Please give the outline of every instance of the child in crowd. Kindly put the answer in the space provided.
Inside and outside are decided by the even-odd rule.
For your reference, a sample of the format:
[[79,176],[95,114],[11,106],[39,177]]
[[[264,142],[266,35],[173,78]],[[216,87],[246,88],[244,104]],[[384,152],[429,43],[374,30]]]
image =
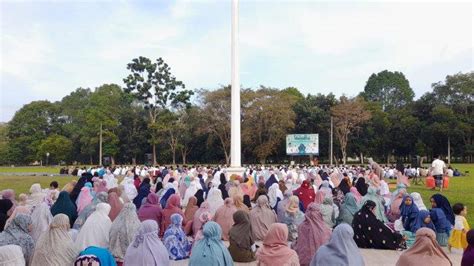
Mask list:
[[59,185],[57,181],[53,181],[50,183],[50,187],[47,191],[47,194],[49,198],[52,202],[53,203],[57,200],[60,191],[58,189]]
[[466,249],[468,245],[466,238],[466,233],[471,229],[466,219],[467,211],[467,206],[461,203],[457,203],[453,205],[453,211],[455,215],[455,224],[450,236],[448,243],[448,248],[451,252],[451,248],[462,249]]

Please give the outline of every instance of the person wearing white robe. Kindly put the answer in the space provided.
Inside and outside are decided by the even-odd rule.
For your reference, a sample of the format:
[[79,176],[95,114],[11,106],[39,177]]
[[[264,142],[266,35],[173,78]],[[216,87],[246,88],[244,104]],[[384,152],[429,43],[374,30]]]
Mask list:
[[108,203],[100,203],[96,205],[96,210],[91,214],[82,227],[77,237],[75,244],[76,248],[81,251],[85,249],[90,246],[102,247],[103,248],[108,248],[109,244],[109,233],[112,223],[108,215],[110,211],[111,207]]
[[184,198],[182,204],[183,206],[187,206],[188,202],[190,197],[194,196],[196,192],[200,189],[202,189],[202,187],[199,182],[195,178],[192,182],[191,180],[189,187],[186,190],[184,196]]
[[20,246],[16,245],[6,245],[0,247],[0,265],[5,266],[20,266],[26,265],[22,250]]
[[210,212],[212,216],[214,216],[218,208],[224,205],[224,201],[222,198],[222,191],[214,187],[210,189],[210,190],[206,201],[209,203],[210,207]]
[[30,188],[30,194],[26,202],[26,205],[31,209],[35,208],[37,206],[43,202],[47,196],[47,194],[43,192],[41,187],[39,183],[34,183]]
[[32,230],[30,234],[35,242],[37,242],[40,236],[43,232],[47,231],[49,226],[53,219],[52,215],[50,211],[50,207],[46,204],[48,203],[43,202],[35,208],[31,215],[32,219]]
[[106,172],[107,173],[103,176],[103,180],[107,181],[106,182],[106,188],[109,189],[114,188],[118,186],[118,181],[115,177],[108,168]]
[[138,194],[137,190],[134,184],[134,181],[133,176],[128,175],[124,177],[124,178],[120,184],[121,185],[123,185],[125,194],[127,196],[128,200],[133,201],[133,200]]

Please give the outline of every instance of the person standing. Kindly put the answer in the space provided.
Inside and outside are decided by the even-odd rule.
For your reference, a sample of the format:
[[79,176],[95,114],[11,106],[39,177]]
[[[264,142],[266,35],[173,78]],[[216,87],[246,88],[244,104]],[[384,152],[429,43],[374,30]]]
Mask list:
[[435,179],[436,182],[436,186],[439,186],[440,188],[441,193],[443,189],[443,175],[446,169],[446,165],[443,160],[441,160],[439,155],[437,155],[432,163],[431,170],[430,172]]

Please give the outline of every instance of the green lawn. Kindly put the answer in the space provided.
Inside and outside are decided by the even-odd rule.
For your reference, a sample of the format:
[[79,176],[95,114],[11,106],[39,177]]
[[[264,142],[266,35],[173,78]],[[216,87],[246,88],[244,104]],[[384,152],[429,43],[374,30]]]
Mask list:
[[58,174],[61,167],[55,166],[23,166],[21,167],[0,167],[0,173],[41,173]]

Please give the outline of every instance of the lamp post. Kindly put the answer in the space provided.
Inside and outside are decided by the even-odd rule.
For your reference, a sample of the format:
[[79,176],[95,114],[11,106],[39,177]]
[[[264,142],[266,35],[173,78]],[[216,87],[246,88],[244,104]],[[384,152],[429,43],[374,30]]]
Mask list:
[[46,157],[46,165],[48,165],[49,158],[50,154],[48,151],[46,154],[47,159]]

